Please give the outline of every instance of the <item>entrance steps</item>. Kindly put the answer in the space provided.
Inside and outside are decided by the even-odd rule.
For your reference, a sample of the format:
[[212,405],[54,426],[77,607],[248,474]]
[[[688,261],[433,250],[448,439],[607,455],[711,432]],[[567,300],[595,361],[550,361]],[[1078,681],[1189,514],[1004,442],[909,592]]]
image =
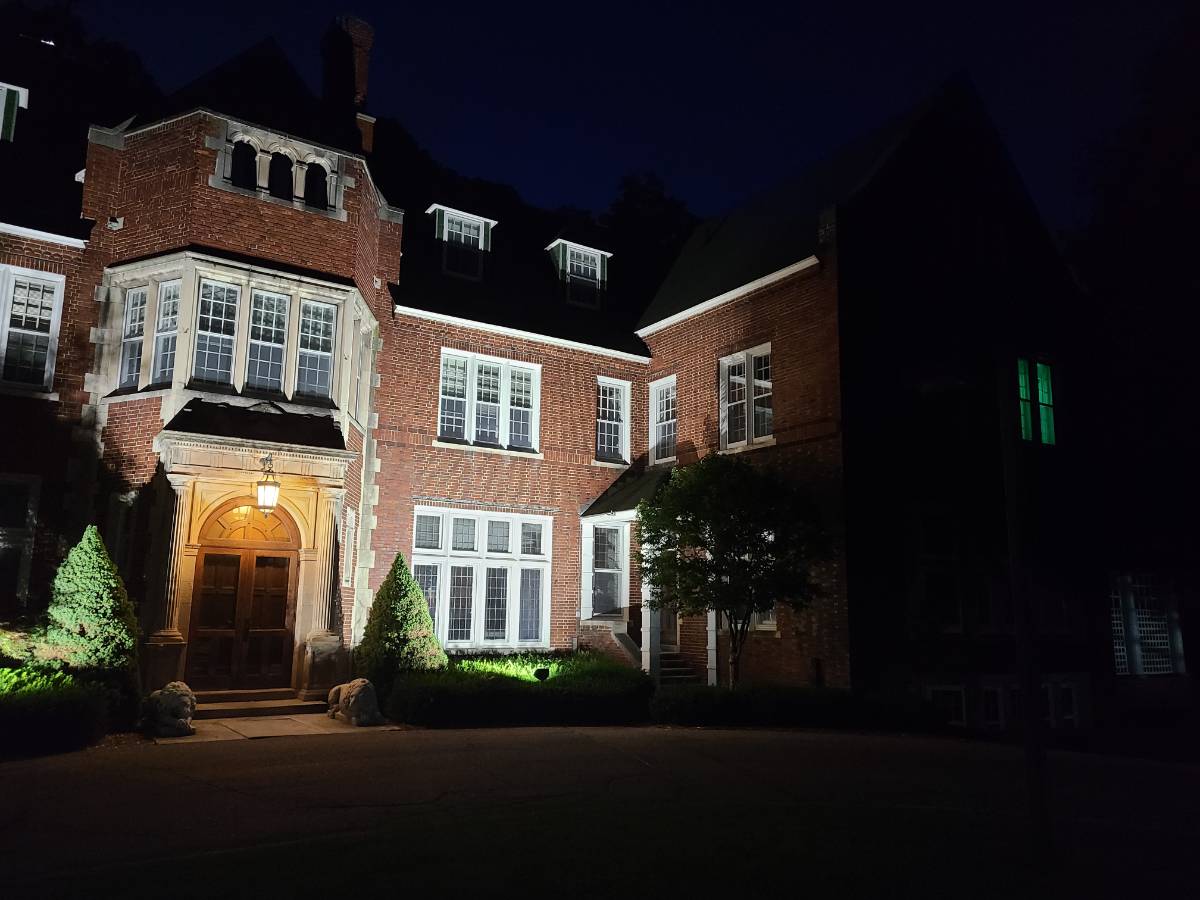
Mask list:
[[208,719],[242,717],[282,716],[326,712],[327,704],[321,700],[302,700],[297,698],[295,692],[289,689],[265,690],[200,691],[196,693],[197,705],[194,719]]
[[690,684],[700,684],[701,680],[678,651],[664,649],[660,651],[659,660],[659,680],[661,685]]

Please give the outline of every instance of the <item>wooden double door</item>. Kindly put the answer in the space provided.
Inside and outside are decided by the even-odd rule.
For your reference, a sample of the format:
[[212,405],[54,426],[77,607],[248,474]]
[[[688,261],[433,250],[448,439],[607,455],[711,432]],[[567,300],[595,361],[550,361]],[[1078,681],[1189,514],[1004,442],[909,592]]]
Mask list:
[[290,687],[294,639],[298,554],[293,550],[223,547],[203,547],[198,554],[187,655],[186,680],[191,687],[202,690],[225,690]]

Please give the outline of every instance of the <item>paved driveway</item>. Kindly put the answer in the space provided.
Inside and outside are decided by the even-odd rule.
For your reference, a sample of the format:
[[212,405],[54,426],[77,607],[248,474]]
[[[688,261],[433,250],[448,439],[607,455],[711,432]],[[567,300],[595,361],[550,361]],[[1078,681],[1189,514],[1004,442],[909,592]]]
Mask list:
[[138,744],[0,765],[0,849],[5,897],[415,896],[431,888],[440,896],[707,896],[1020,897],[1197,896],[1196,848],[1200,832],[1200,768],[1068,754],[1052,755],[1057,866],[1047,874],[1031,870],[1024,837],[1021,755],[1012,748],[953,740],[798,732],[542,728],[505,730],[405,731],[165,745]]

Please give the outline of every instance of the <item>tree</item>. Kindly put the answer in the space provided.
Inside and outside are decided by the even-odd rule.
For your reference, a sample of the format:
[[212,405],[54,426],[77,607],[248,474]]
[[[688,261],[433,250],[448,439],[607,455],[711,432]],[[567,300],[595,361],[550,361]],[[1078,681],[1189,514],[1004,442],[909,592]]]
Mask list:
[[729,677],[731,686],[738,682],[740,658],[754,614],[770,611],[778,601],[802,610],[820,593],[812,569],[827,553],[827,539],[815,512],[791,482],[772,470],[754,465],[738,457],[710,454],[693,465],[675,469],[659,494],[638,504],[638,532],[643,552],[641,578],[653,590],[646,602],[650,609],[673,608],[686,616],[715,611],[729,626]]
[[440,669],[447,665],[447,657],[434,633],[434,628],[423,593],[409,571],[402,554],[397,554],[392,567],[375,596],[364,631],[363,639],[355,651],[355,667],[358,674],[372,681],[381,704],[390,693],[397,674],[402,671]]
[[70,667],[134,676],[137,669],[137,625],[134,611],[123,583],[95,526],[89,524],[81,538],[58,569],[53,584],[48,614],[47,642],[61,651]]

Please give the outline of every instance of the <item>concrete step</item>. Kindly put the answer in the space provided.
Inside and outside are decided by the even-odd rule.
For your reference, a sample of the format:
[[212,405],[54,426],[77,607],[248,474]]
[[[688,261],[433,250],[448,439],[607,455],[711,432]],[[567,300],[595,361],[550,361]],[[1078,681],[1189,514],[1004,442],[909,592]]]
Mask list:
[[275,689],[227,690],[195,691],[197,704],[210,703],[244,702],[288,700],[296,698],[295,691],[289,688],[279,688]]
[[323,700],[305,701],[294,698],[279,700],[223,702],[209,703],[198,703],[195,715],[196,719],[279,716],[320,713],[327,711],[327,705]]
[[700,679],[696,674],[676,675],[672,675],[660,674],[660,684],[665,685],[692,684],[700,684]]

